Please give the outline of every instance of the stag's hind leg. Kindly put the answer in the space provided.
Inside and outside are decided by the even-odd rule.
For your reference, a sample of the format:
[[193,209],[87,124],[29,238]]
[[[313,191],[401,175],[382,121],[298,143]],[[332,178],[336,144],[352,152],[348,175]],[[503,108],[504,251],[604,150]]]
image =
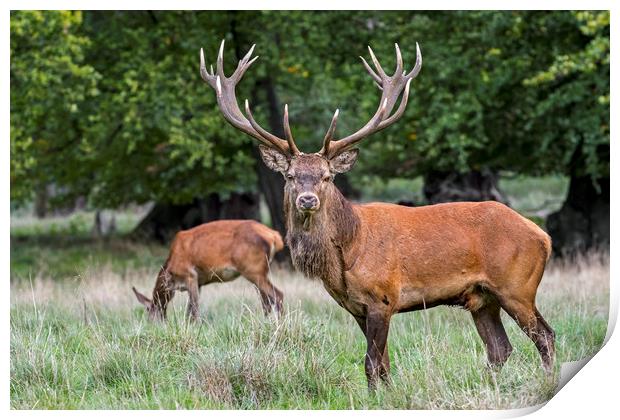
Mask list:
[[525,302],[514,299],[505,298],[501,303],[502,307],[517,323],[526,334],[535,344],[542,360],[543,366],[547,374],[552,374],[555,354],[555,334],[549,325],[540,314],[534,303]]
[[[501,306],[516,322],[519,326],[534,343],[541,357],[543,366],[547,374],[552,374],[555,354],[555,333],[539,312],[535,304],[537,290],[543,276],[550,245],[545,241],[536,242],[540,247],[524,247],[525,251],[517,255],[510,272],[504,273],[503,278],[512,280],[503,282],[495,294]],[[539,252],[543,247],[545,252]]]
[[500,313],[500,305],[495,299],[479,309],[471,312],[477,330],[486,348],[489,366],[493,368],[501,368],[512,352],[512,347],[501,320]]

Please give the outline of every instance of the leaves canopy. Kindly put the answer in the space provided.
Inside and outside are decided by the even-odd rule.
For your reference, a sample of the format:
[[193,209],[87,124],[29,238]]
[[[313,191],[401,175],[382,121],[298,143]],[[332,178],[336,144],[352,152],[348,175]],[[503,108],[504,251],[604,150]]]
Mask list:
[[[125,203],[150,201],[183,203],[212,192],[223,193],[255,189],[254,161],[250,151],[255,142],[226,124],[216,108],[214,93],[201,81],[198,70],[198,48],[204,47],[207,60],[214,63],[221,38],[226,38],[225,66],[228,73],[253,42],[260,58],[246,74],[237,91],[239,100],[254,97],[253,112],[265,127],[266,101],[256,89],[268,74],[275,86],[280,104],[288,103],[294,135],[302,151],[317,151],[335,108],[341,109],[337,134],[345,135],[359,128],[376,109],[379,93],[358,59],[370,43],[387,71],[395,65],[393,42],[399,42],[408,69],[413,65],[416,40],[421,46],[425,62],[420,76],[413,81],[409,108],[399,123],[365,141],[356,174],[377,174],[383,177],[416,176],[431,170],[468,170],[483,167],[534,174],[579,172],[596,178],[609,175],[609,12],[344,12],[259,11],[233,12],[47,12],[11,12],[11,200],[26,202],[36,188],[49,184],[57,186],[59,202],[83,194],[97,207],[114,207]],[[583,159],[573,160],[577,147],[583,149]]]

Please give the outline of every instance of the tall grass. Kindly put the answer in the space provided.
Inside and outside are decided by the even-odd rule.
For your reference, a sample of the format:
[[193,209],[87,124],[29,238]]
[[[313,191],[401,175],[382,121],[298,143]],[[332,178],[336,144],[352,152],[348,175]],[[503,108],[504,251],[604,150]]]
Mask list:
[[[393,317],[389,340],[393,382],[390,388],[381,387],[374,395],[367,392],[363,366],[365,340],[351,316],[333,302],[320,283],[283,270],[273,271],[274,282],[285,292],[285,315],[263,317],[257,293],[246,280],[207,286],[201,292],[202,323],[192,324],[184,320],[185,293],[176,295],[167,323],[151,324],[130,290],[131,284],[146,292],[152,288],[158,266],[124,267],[97,263],[61,281],[44,271],[11,280],[11,407],[16,408],[317,408],[329,409],[392,408],[512,408],[530,406],[550,399],[556,384],[544,378],[537,350],[510,318],[503,318],[515,350],[499,375],[485,369],[485,352],[468,313],[458,308],[441,307]],[[557,333],[557,363],[590,356],[600,348],[606,331],[609,296],[609,257],[594,254],[570,264],[551,263],[539,288],[538,307]]]

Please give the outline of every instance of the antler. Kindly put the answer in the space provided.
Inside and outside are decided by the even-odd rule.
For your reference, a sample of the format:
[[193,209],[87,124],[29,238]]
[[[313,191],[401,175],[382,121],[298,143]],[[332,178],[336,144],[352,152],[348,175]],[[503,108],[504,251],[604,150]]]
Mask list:
[[[351,148],[364,138],[393,124],[403,115],[407,104],[410,84],[411,80],[417,76],[422,66],[422,55],[418,44],[416,42],[416,62],[414,67],[407,75],[403,68],[403,62],[399,46],[395,43],[396,55],[396,69],[394,75],[388,77],[370,47],[368,47],[376,73],[370,66],[364,58],[360,56],[366,69],[382,92],[381,98],[378,109],[371,119],[358,131],[340,140],[332,140],[340,110],[336,110],[324,140],[323,148],[318,153],[331,158]],[[404,87],[404,93],[397,111],[390,116],[393,108]]]
[[247,54],[240,60],[236,69],[230,77],[225,77],[223,66],[223,54],[225,41],[223,40],[220,47],[216,64],[216,73],[210,65],[210,73],[206,68],[203,49],[200,50],[200,70],[201,76],[216,92],[218,105],[225,119],[233,126],[258,140],[265,145],[277,149],[281,152],[291,156],[299,154],[299,150],[296,146],[292,137],[288,120],[288,105],[285,106],[284,115],[284,124],[286,140],[280,138],[263,129],[255,120],[250,110],[248,99],[244,100],[247,119],[238,107],[235,91],[236,86],[240,81],[247,70],[259,56],[251,58],[255,45],[251,47]]

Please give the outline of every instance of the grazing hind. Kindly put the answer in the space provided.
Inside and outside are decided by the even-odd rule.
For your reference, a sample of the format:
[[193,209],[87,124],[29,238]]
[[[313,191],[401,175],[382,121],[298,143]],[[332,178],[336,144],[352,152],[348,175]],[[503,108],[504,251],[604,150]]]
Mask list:
[[146,307],[150,320],[165,320],[167,306],[177,290],[189,292],[187,315],[191,320],[197,320],[199,312],[199,289],[204,285],[217,282],[227,282],[243,276],[257,287],[265,314],[269,313],[274,308],[279,313],[282,308],[283,294],[268,279],[269,265],[275,253],[283,249],[283,241],[279,233],[253,220],[222,220],[208,223],[177,233],[172,243],[169,256],[158,275],[151,300],[132,287],[139,302]]

